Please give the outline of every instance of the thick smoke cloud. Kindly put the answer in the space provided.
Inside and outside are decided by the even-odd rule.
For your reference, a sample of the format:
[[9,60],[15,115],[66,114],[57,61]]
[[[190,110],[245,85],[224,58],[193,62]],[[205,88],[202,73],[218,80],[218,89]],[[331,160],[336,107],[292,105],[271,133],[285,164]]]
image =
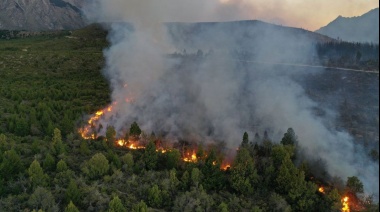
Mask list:
[[[117,102],[112,113],[108,113],[103,120],[103,126],[113,125],[120,134],[134,121],[138,122],[142,129],[147,132],[165,133],[166,137],[193,139],[199,141],[224,141],[229,148],[236,148],[240,143],[244,130],[251,135],[268,131],[273,141],[279,141],[287,128],[292,127],[298,136],[299,144],[306,152],[309,157],[315,159],[321,158],[326,161],[328,173],[345,178],[356,174],[364,183],[366,191],[373,192],[378,196],[378,165],[368,161],[367,156],[355,147],[352,138],[345,132],[337,132],[321,118],[314,115],[313,109],[319,105],[306,96],[304,88],[292,80],[316,70],[270,64],[276,62],[303,63],[316,54],[310,38],[259,22],[238,24],[234,23],[196,25],[172,23],[182,21],[209,21],[218,16],[222,17],[226,10],[231,15],[240,11],[241,4],[235,5],[231,3],[221,4],[216,0],[204,1],[196,0],[179,2],[170,0],[152,1],[130,0],[95,0],[86,10],[89,18],[95,22],[112,22],[109,33],[110,47],[104,52],[106,59],[105,76],[110,80],[112,88],[112,99]],[[238,62],[237,58],[245,58],[246,54],[258,61],[266,61],[268,64]],[[167,57],[168,53],[178,52],[183,53],[185,49],[187,57]],[[162,22],[172,22],[167,25]]]

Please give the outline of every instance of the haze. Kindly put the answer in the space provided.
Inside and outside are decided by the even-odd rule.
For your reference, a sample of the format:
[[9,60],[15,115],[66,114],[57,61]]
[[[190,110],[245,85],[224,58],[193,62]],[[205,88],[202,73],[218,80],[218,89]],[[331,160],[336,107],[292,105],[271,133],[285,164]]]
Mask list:
[[[176,0],[166,0],[154,1],[150,0],[142,2],[137,0],[122,1],[118,0],[111,0],[107,1],[95,1],[96,8],[91,8],[97,11],[102,10],[102,14],[96,14],[94,18],[89,16],[90,20],[105,21],[126,20],[134,22],[140,22],[152,24],[152,22],[168,22],[172,21],[183,22],[225,21],[242,20],[262,20],[271,23],[302,28],[313,31],[325,26],[340,15],[344,17],[348,17],[359,16],[375,8],[379,7],[379,2],[374,0],[338,0],[334,1],[322,0],[318,1],[308,0],[286,0],[282,1],[276,0],[209,0],[205,1],[201,0],[183,1],[179,4]],[[145,14],[142,20],[140,14]],[[95,14],[87,11],[87,14]],[[138,21],[134,17],[140,17]],[[162,14],[160,11],[166,11]],[[192,12],[197,10],[197,13]],[[152,6],[155,8],[153,11]]]
[[[314,115],[312,108],[317,105],[306,94],[301,85],[294,81],[291,76],[300,76],[311,71],[296,72],[288,68],[250,66],[238,68],[239,64],[232,60],[228,52],[232,52],[238,47],[246,47],[255,52],[256,57],[265,62],[269,57],[271,61],[304,61],[316,54],[311,41],[287,34],[281,33],[273,28],[267,28],[259,40],[251,39],[235,39],[248,31],[237,30],[232,34],[226,33],[222,23],[219,27],[199,29],[198,37],[180,31],[181,27],[173,29],[168,33],[162,22],[193,22],[224,21],[242,19],[259,19],[269,22],[276,22],[294,26],[317,26],[322,16],[329,21],[333,19],[345,9],[363,7],[368,4],[345,1],[330,2],[292,1],[259,0],[254,2],[246,0],[183,0],[179,4],[178,0],[94,0],[87,8],[87,17],[93,22],[112,22],[107,36],[111,46],[104,51],[106,62],[103,72],[110,82],[112,93],[112,101],[120,103],[101,121],[102,126],[113,126],[120,136],[123,132],[123,128],[134,119],[145,132],[163,132],[174,140],[180,138],[194,138],[194,140],[225,140],[228,147],[233,148],[239,145],[243,131],[253,135],[266,129],[271,129],[270,135],[278,141],[289,126],[297,132],[300,143],[310,157],[323,158],[328,164],[327,171],[333,176],[338,176],[345,179],[349,176],[359,176],[366,190],[378,197],[378,166],[367,159],[365,152],[356,150],[353,138],[346,132],[336,131],[327,125],[328,121]],[[215,50],[209,59],[199,63],[186,63],[180,59],[176,60],[169,60],[162,55],[172,52],[179,52],[192,49]],[[279,51],[279,47],[286,44],[286,54]],[[123,103],[127,99],[134,99],[133,104]],[[194,38],[193,42],[185,43],[189,37]],[[363,13],[375,7],[370,5]],[[302,46],[303,51],[299,51],[298,45]],[[124,22],[132,23],[133,28]],[[328,18],[330,12],[334,18]]]

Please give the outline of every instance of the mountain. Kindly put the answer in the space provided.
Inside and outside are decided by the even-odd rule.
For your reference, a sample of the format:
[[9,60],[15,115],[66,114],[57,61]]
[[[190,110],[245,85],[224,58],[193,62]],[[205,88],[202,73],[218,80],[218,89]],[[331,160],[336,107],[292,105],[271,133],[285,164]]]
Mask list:
[[83,0],[2,0],[0,3],[0,29],[13,30],[27,30],[32,31],[51,30],[74,29],[80,28],[86,25],[82,15],[81,8],[84,2]]
[[[335,40],[327,36],[299,28],[277,25],[258,20],[240,20],[242,21],[219,22],[199,22],[195,23],[173,22],[166,23],[169,34],[173,36],[177,39],[188,40],[192,37],[196,39],[202,36],[206,38],[210,36],[217,36],[212,38],[213,40],[228,37],[236,40],[245,39],[253,39],[268,36],[272,38],[277,38],[281,37],[288,38],[291,36],[306,38],[318,42],[327,42]],[[216,35],[217,33],[221,33],[220,35]]]
[[265,61],[269,59],[273,61],[284,62],[301,62],[315,56],[315,43],[333,42],[337,40],[321,34],[298,28],[288,27],[271,24],[262,21],[254,20],[247,20],[245,21],[221,22],[187,23],[167,23],[168,33],[174,45],[177,49],[185,50],[188,52],[194,52],[198,50],[205,52],[213,52],[217,51],[227,53],[233,53],[239,56],[239,58],[247,58],[261,60]]
[[379,43],[379,8],[376,8],[366,13],[361,16],[355,17],[351,17],[349,18],[340,16],[326,26],[323,27],[316,31],[317,32],[328,36],[334,38],[338,38],[345,41],[354,42],[366,42]]

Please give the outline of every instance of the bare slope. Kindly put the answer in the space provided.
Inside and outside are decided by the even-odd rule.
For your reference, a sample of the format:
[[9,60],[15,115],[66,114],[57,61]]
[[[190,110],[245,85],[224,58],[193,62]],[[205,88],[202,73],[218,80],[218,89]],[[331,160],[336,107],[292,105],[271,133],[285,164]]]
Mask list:
[[15,30],[22,30],[37,31],[46,30],[69,29],[74,29],[83,27],[85,24],[81,12],[82,0],[2,0],[0,3],[0,29]]
[[345,41],[356,42],[366,42],[379,43],[379,8],[376,8],[366,13],[361,16],[355,17],[344,17],[340,16],[326,26],[319,29],[316,32],[326,35],[333,38],[338,38]]

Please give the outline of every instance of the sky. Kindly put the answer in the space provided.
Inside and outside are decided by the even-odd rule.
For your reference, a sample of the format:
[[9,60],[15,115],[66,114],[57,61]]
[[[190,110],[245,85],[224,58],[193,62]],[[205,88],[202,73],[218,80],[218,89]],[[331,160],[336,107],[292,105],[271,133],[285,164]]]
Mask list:
[[[112,0],[106,1],[96,0],[94,10],[98,12],[100,7],[101,13],[91,13],[97,17],[89,17],[93,20],[104,21],[126,20],[134,22],[137,16],[142,24],[151,24],[154,22],[196,22],[219,21],[252,20],[259,20],[280,25],[302,28],[307,30],[314,31],[328,24],[339,16],[348,17],[359,16],[379,6],[379,0],[276,0],[181,0],[180,2],[177,0],[126,0]],[[141,19],[141,14],[145,15]],[[102,14],[108,14],[103,17]]]
[[314,31],[326,25],[339,16],[348,17],[359,16],[375,8],[379,8],[379,0],[318,0],[319,1],[311,0],[219,0],[222,4],[229,5],[238,5],[241,12],[240,17],[236,17],[236,19],[257,19],[272,23],[302,28]]

